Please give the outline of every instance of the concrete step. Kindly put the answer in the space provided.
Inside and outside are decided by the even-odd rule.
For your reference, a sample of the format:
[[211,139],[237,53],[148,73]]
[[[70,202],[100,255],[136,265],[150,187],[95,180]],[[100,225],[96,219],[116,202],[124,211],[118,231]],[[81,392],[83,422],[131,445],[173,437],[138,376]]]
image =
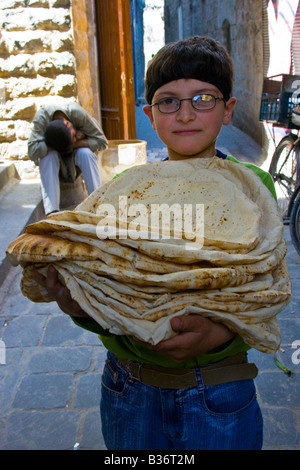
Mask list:
[[13,178],[20,179],[20,177],[14,164],[15,163],[10,162],[0,161],[0,190]]
[[10,264],[6,258],[6,250],[9,243],[16,239],[24,230],[27,225],[36,221],[44,217],[44,213],[40,188],[40,179],[21,179],[14,164],[9,164],[0,162],[0,285],[2,284],[10,268]]

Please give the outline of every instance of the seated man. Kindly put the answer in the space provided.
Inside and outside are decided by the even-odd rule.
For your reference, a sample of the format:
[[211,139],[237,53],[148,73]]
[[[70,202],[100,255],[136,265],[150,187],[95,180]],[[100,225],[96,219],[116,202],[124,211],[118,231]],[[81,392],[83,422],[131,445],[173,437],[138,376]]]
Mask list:
[[33,121],[33,128],[28,143],[28,154],[30,159],[39,165],[43,202],[46,215],[59,210],[60,193],[59,176],[60,168],[65,178],[69,172],[70,180],[75,181],[75,165],[80,168],[87,189],[88,195],[100,186],[100,179],[97,158],[94,151],[107,149],[107,140],[99,123],[93,118],[79,105],[73,102],[43,106],[36,114]]

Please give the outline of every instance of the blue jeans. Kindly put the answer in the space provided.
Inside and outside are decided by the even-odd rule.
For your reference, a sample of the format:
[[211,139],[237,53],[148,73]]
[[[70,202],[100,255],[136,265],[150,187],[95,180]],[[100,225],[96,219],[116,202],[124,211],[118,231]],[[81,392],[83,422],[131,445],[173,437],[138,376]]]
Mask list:
[[113,354],[109,353],[103,373],[100,409],[103,435],[107,449],[114,450],[260,450],[262,446],[262,415],[256,399],[256,394],[253,380],[244,380],[213,386],[203,386],[200,370],[196,368],[198,387],[178,390],[165,389],[149,386],[132,379]]

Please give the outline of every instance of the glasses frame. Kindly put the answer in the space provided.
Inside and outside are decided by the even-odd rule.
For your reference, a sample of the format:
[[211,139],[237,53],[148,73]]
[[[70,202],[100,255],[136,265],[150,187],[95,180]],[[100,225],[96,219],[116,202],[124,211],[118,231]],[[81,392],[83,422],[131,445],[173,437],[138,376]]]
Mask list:
[[[163,114],[172,114],[176,112],[180,109],[182,100],[183,101],[191,101],[191,103],[194,109],[198,111],[208,111],[215,108],[216,104],[218,100],[223,101],[225,104],[226,102],[224,98],[216,97],[213,95],[209,93],[198,93],[191,98],[187,98],[181,99],[174,97],[169,97],[163,98],[155,103],[151,104],[150,107],[157,106],[159,111]],[[214,102],[213,107],[200,109],[195,107],[193,101],[196,97],[203,96],[201,95],[209,96],[213,98],[214,98]],[[178,107],[176,110],[167,112],[161,110],[159,106],[160,105],[162,101],[164,101],[169,98],[171,98],[178,101]]]

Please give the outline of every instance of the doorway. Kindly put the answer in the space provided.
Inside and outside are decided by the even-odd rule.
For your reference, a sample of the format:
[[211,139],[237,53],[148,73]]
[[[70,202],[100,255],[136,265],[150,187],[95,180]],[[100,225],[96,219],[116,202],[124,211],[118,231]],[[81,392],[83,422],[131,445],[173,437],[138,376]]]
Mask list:
[[130,0],[95,0],[96,14],[96,24],[100,87],[102,126],[104,132],[108,140],[121,139],[136,139],[135,112],[134,79],[132,49],[130,8]]

